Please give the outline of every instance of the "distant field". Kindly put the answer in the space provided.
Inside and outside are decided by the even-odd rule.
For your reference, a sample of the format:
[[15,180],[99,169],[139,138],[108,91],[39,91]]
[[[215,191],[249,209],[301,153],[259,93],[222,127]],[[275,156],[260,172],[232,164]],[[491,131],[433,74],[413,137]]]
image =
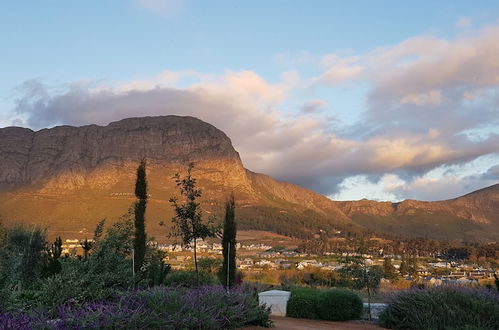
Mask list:
[[243,243],[260,243],[272,246],[282,246],[288,248],[296,248],[300,242],[300,240],[277,234],[269,231],[251,230],[240,230],[237,234],[237,241]]

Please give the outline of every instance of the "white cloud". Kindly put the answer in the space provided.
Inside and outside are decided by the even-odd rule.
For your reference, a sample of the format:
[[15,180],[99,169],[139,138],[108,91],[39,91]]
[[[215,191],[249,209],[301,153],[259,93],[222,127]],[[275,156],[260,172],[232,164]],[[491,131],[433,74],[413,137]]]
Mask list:
[[[378,178],[373,194],[387,197],[422,196],[423,192],[434,198],[445,195],[449,190],[458,191],[456,187],[475,187],[469,182],[488,183],[469,174],[467,180],[445,176],[439,179],[425,177],[425,173],[437,168],[468,163],[481,156],[499,153],[499,103],[497,99],[499,92],[499,27],[488,27],[475,36],[448,41],[428,36],[410,38],[396,45],[377,48],[365,54],[345,56],[333,54],[324,57],[319,64],[324,72],[316,77],[302,79],[296,71],[284,72],[278,82],[269,82],[254,71],[230,71],[220,74],[210,74],[193,71],[163,71],[155,78],[144,78],[108,85],[101,82],[80,82],[49,88],[35,81],[27,82],[21,91],[16,110],[18,115],[36,128],[60,124],[103,124],[131,116],[176,114],[195,116],[212,124],[227,133],[249,169],[309,187],[326,194],[332,194],[341,189],[346,193],[352,183]],[[310,83],[333,88],[351,81],[368,84],[370,88],[365,113],[360,122],[332,129],[325,110],[326,100],[308,96]],[[300,94],[302,107],[299,115],[292,115],[281,108],[294,94]],[[479,130],[489,127],[489,134],[473,140],[467,132]],[[435,189],[437,183],[449,188]]]

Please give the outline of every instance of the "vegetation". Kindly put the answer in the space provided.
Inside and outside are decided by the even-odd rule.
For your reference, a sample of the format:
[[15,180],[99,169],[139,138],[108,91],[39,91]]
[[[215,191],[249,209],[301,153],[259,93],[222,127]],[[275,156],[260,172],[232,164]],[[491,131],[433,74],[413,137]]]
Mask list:
[[175,287],[180,286],[189,288],[193,288],[199,285],[203,286],[219,284],[218,279],[213,275],[207,272],[200,271],[197,275],[195,271],[174,271],[167,275],[164,281],[164,285]]
[[[196,267],[196,271],[179,271],[170,273],[170,266],[164,263],[166,254],[151,242],[147,242],[144,222],[145,207],[147,200],[147,184],[145,176],[145,161],[142,161],[137,171],[136,190],[137,201],[132,209],[117,222],[105,230],[105,218],[98,223],[92,240],[86,239],[80,243],[84,255],[62,255],[62,239],[58,236],[51,245],[46,238],[46,231],[36,227],[30,228],[23,226],[6,229],[0,225],[0,293],[2,297],[0,304],[0,323],[2,328],[25,329],[37,328],[50,329],[68,329],[79,328],[110,329],[123,328],[127,329],[146,328],[183,329],[201,327],[205,329],[236,328],[248,325],[270,326],[269,309],[259,306],[254,288],[240,286],[228,291],[220,285],[216,276],[221,267],[221,259],[203,259],[200,263],[201,272]],[[182,234],[183,244],[195,243],[196,239],[214,235],[216,231],[212,225],[202,223],[200,210],[196,198],[201,196],[201,191],[196,188],[196,180],[192,178],[190,165],[187,178],[181,180],[177,174],[177,184],[186,200],[185,205],[172,200],[176,210],[178,230]],[[235,242],[234,199],[227,204],[227,222],[234,225],[226,230],[228,242]]]
[[52,244],[49,251],[48,256],[48,261],[44,271],[44,277],[49,277],[49,276],[57,274],[61,272],[62,268],[60,261],[60,258],[62,254],[62,240],[60,236],[55,239],[56,240]]
[[222,242],[223,254],[223,262],[221,272],[222,284],[227,287],[231,287],[235,284],[236,276],[236,238],[237,230],[235,218],[235,204],[234,197],[232,194],[228,202],[227,200],[223,230]]
[[383,277],[389,280],[394,280],[398,278],[398,275],[396,270],[391,261],[391,258],[387,257],[384,258],[383,267]]
[[134,222],[135,232],[133,246],[134,269],[135,273],[139,272],[143,266],[146,252],[146,241],[145,220],[145,216],[147,201],[147,191],[146,168],[146,160],[142,159],[137,169],[135,189],[135,195],[137,200],[134,206]]
[[194,164],[190,163],[188,167],[186,178],[181,178],[179,173],[176,173],[174,177],[176,185],[180,188],[180,193],[185,199],[184,203],[179,203],[177,198],[174,197],[170,198],[170,202],[174,208],[175,215],[172,219],[173,226],[172,231],[172,236],[181,237],[183,246],[190,247],[192,243],[193,250],[196,276],[199,285],[199,275],[197,259],[197,239],[204,239],[208,237],[214,237],[218,230],[210,221],[206,225],[202,220],[202,214],[199,202],[196,201],[202,195],[202,191],[196,188],[196,180],[192,175],[192,171]]
[[291,291],[290,298],[287,303],[287,307],[286,316],[296,318],[319,319],[318,300],[321,291],[311,288],[296,288]]
[[159,287],[151,289],[121,292],[113,298],[102,301],[78,305],[72,304],[60,304],[53,315],[42,311],[26,312],[0,312],[0,324],[12,329],[33,328],[47,328],[50,323],[52,328],[65,329],[195,329],[202,325],[202,329],[218,329],[239,328],[247,325],[270,326],[269,315],[269,310],[259,306],[257,300],[244,288],[229,292],[218,286],[191,289]]
[[494,290],[480,289],[452,286],[443,286],[427,289],[414,289],[396,294],[387,308],[380,316],[380,326],[397,329],[496,329],[499,322],[499,293]]
[[322,291],[312,288],[296,288],[291,290],[291,295],[288,301],[286,315],[289,317],[313,319],[319,319],[341,321],[360,318],[363,308],[363,304],[361,299],[358,295],[351,291],[343,289],[333,289]]
[[9,291],[15,292],[19,292],[25,289],[30,289],[34,287],[38,279],[41,278],[48,259],[48,244],[45,231],[36,226],[30,229],[28,227],[19,225],[7,231],[4,246],[0,253],[0,287]]
[[320,293],[317,301],[318,303],[318,309],[320,318],[325,320],[338,321],[342,321],[360,318],[363,310],[363,304],[361,298],[356,294],[354,292],[342,289],[332,289]]

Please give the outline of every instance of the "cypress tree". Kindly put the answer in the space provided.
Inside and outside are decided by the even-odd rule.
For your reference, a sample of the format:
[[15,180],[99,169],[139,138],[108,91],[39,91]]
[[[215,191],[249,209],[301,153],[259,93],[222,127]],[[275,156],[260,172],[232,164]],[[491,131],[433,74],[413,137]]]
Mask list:
[[224,222],[222,241],[223,253],[222,277],[224,286],[232,287],[235,283],[236,271],[236,236],[237,230],[235,218],[235,204],[234,197],[232,194],[230,198],[226,203],[226,210]]
[[392,264],[391,259],[387,257],[384,258],[383,269],[385,279],[394,280],[398,278],[395,268]]
[[146,250],[145,214],[147,201],[147,191],[146,168],[146,160],[142,159],[137,169],[137,173],[135,189],[135,195],[137,199],[134,209],[135,221],[134,220],[135,234],[133,245],[134,245],[134,258],[135,272],[140,271],[144,261]]

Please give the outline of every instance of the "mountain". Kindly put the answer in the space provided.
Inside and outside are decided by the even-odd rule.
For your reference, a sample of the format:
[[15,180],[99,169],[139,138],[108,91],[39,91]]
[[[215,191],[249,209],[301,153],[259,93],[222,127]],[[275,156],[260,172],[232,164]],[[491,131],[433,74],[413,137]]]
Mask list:
[[51,233],[66,236],[79,236],[90,235],[97,222],[106,216],[112,222],[125,213],[135,200],[134,191],[136,169],[140,160],[146,158],[150,197],[147,211],[148,229],[153,236],[161,237],[166,235],[166,229],[159,226],[160,221],[168,223],[173,213],[168,199],[179,194],[172,177],[176,172],[185,173],[188,163],[193,162],[195,166],[193,173],[203,190],[202,205],[207,216],[222,213],[224,202],[233,191],[237,199],[241,228],[270,230],[290,235],[295,232],[302,235],[309,235],[319,226],[331,227],[333,223],[351,221],[328,198],[290,184],[277,182],[269,177],[246,170],[227,136],[211,125],[192,117],[167,116],[161,117],[131,118],[112,123],[104,127],[93,125],[79,127],[61,126],[34,132],[27,128],[9,127],[0,129],[0,197],[0,214],[8,225],[19,222],[48,225]]
[[193,173],[204,192],[201,201],[206,217],[222,214],[225,201],[232,192],[236,196],[238,217],[241,229],[259,229],[300,237],[310,237],[320,229],[331,231],[339,229],[359,230],[363,228],[400,234],[417,235],[439,238],[480,240],[496,239],[499,232],[499,186],[494,186],[453,200],[437,202],[422,202],[409,200],[398,203],[376,202],[365,200],[349,202],[336,202],[306,189],[245,169],[229,138],[214,126],[192,117],[166,116],[123,119],[105,126],[90,125],[80,127],[60,126],[35,132],[27,128],[9,127],[0,129],[0,212],[6,225],[21,222],[48,226],[50,235],[60,235],[67,238],[91,236],[96,223],[105,216],[113,222],[126,213],[134,201],[135,172],[140,160],[146,157],[150,197],[147,212],[147,227],[150,235],[160,238],[167,234],[167,229],[158,225],[162,221],[168,224],[173,212],[168,199],[179,194],[172,177],[176,173],[185,173],[188,163],[195,163]]
[[430,202],[413,200],[405,200],[399,203],[383,202],[376,202],[364,199],[359,201],[337,202],[341,210],[356,224],[376,230],[398,234],[448,240],[457,239],[469,241],[477,241],[498,240],[499,234],[499,183],[490,187],[482,189],[454,199]]

